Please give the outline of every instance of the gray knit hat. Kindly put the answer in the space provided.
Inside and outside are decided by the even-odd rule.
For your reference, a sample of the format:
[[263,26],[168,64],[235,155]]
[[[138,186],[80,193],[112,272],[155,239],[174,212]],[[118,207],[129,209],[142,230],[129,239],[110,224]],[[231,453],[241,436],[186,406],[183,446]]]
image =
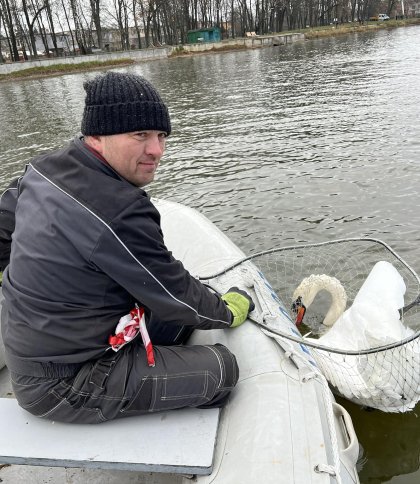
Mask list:
[[109,135],[144,130],[153,130],[164,131],[169,135],[171,131],[171,125],[168,110],[155,88],[144,78],[138,75],[113,72],[108,72],[104,75],[100,75],[91,80],[84,83],[84,88],[86,92],[85,105],[82,121],[81,132],[85,135]]

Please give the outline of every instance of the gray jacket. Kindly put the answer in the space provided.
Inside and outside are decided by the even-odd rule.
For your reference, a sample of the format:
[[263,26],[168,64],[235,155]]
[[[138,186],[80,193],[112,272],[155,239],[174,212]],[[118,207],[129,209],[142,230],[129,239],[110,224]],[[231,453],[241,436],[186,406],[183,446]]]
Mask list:
[[61,150],[38,157],[29,164],[23,177],[4,194],[0,208],[0,254],[7,254],[7,241],[13,231],[10,260],[3,276],[3,292],[5,299],[2,312],[2,331],[7,354],[25,361],[74,364],[101,357],[109,347],[108,338],[113,333],[120,317],[130,311],[136,301],[145,307],[149,326],[156,319],[163,323],[188,325],[200,329],[225,328],[231,325],[231,315],[224,302],[189,274],[166,247],[160,225],[160,216],[145,192],[129,183],[87,149],[82,139],[76,138],[69,146]]

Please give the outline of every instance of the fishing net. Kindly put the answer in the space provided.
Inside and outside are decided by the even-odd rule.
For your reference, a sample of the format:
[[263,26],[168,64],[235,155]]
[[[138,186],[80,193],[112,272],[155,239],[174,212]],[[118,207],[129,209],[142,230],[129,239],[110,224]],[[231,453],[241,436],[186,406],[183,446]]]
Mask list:
[[[347,350],[339,347],[326,346],[317,340],[325,328],[321,323],[331,303],[330,295],[322,292],[307,310],[305,317],[306,326],[302,338],[285,331],[280,333],[282,338],[302,343],[307,347],[317,365],[336,393],[359,404],[389,412],[402,412],[412,409],[420,399],[420,295],[420,281],[414,270],[386,244],[379,240],[367,239],[345,239],[317,244],[309,244],[275,249],[250,256],[224,270],[225,274],[235,268],[251,263],[261,271],[289,312],[290,319],[295,320],[291,308],[294,291],[303,279],[312,274],[324,274],[338,278],[347,293],[347,308],[351,307],[353,300],[375,264],[379,261],[389,261],[398,271],[406,284],[406,292],[404,298],[404,306],[401,310],[401,320],[396,323],[402,325],[403,339],[389,341],[379,328],[377,343],[363,349]],[[381,328],[380,321],[376,321],[376,327]],[[372,318],[376,315],[373,309]],[[386,340],[386,344],[380,343]]]

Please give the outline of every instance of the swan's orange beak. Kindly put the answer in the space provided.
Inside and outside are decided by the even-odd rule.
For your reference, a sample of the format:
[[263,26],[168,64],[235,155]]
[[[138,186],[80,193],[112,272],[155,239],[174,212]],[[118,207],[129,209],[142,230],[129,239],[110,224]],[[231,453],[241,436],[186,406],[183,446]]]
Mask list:
[[306,310],[306,308],[302,301],[301,297],[299,297],[293,302],[292,307],[292,311],[295,315],[295,323],[297,326],[301,324],[303,320]]
[[306,307],[302,305],[298,310],[296,315],[296,319],[295,321],[296,325],[300,325],[303,321],[304,316],[306,311]]

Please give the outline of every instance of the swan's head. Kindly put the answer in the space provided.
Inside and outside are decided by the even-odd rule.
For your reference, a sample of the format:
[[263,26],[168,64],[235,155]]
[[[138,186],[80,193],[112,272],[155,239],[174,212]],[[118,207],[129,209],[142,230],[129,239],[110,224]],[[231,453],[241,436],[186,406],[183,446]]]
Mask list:
[[347,295],[340,281],[334,277],[323,274],[312,274],[303,280],[293,293],[293,299],[292,310],[296,317],[296,324],[299,325],[303,320],[306,311],[312,303],[320,290],[325,290],[331,294],[332,302],[330,307],[324,319],[323,324],[327,326],[332,326],[341,314],[345,311],[347,302]]

